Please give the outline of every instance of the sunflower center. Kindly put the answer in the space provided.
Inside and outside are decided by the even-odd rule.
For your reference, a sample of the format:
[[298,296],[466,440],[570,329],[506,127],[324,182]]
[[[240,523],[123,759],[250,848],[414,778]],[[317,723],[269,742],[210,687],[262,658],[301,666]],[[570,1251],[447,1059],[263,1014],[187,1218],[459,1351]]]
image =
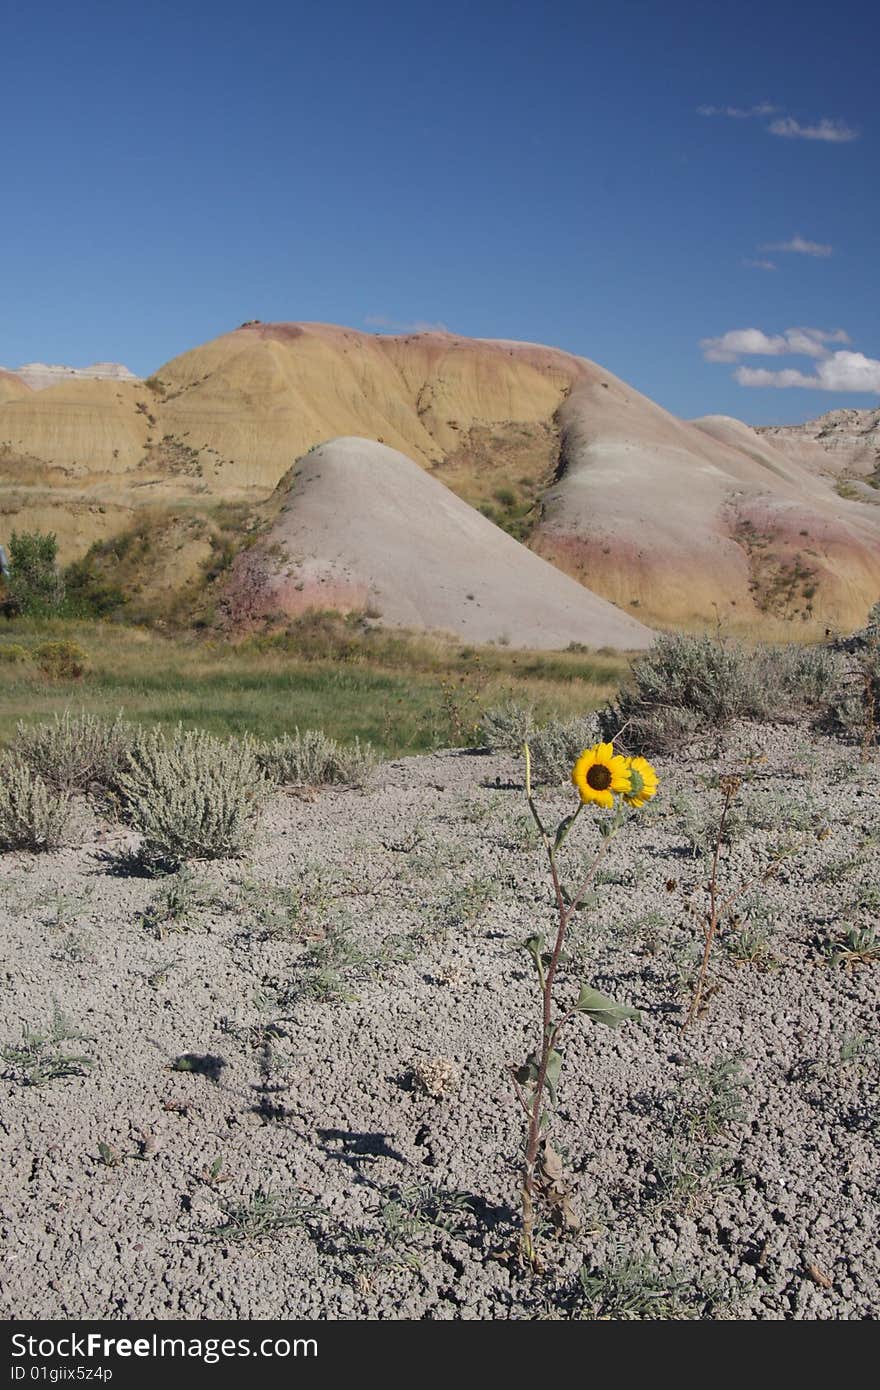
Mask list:
[[598,791],[604,791],[608,789],[612,780],[612,775],[610,769],[603,764],[595,763],[589,769],[586,776],[586,782],[591,789]]

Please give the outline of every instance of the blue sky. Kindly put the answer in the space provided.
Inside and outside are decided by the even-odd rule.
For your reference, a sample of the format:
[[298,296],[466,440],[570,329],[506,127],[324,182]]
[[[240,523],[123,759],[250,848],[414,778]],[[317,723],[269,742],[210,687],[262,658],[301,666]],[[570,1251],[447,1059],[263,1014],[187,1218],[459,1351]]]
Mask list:
[[769,0],[537,4],[495,0],[359,3],[118,3],[13,5],[7,0],[0,49],[0,116],[3,128],[0,233],[0,363],[11,367],[33,359],[75,365],[118,359],[140,374],[249,318],[323,320],[374,330],[440,324],[460,333],[544,341],[593,358],[678,414],[729,413],[756,423],[803,419],[839,405],[876,406],[880,400],[880,317],[876,284],[880,210],[876,60],[880,15],[868,0],[818,8]]

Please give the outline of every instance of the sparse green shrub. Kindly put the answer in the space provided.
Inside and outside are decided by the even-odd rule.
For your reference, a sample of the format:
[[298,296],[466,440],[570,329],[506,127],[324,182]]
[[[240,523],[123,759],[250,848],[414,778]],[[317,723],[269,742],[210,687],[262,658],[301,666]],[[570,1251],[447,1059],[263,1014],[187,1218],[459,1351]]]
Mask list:
[[257,747],[256,755],[260,765],[269,778],[279,785],[298,785],[317,786],[334,784],[356,786],[365,786],[376,766],[377,758],[371,744],[356,739],[353,745],[341,745],[318,729],[300,732],[297,728],[292,735],[287,735]]
[[77,1031],[56,1007],[51,1025],[45,1032],[24,1026],[20,1044],[5,1046],[0,1050],[0,1057],[7,1065],[8,1073],[22,1085],[41,1086],[52,1080],[87,1074],[94,1064],[90,1057],[63,1051],[63,1044],[95,1041],[92,1037]]
[[808,713],[820,713],[840,678],[840,662],[829,648],[795,646],[746,648],[730,641],[711,637],[678,634],[661,636],[652,648],[632,663],[632,686],[600,714],[605,738],[623,729],[622,740],[628,746],[650,752],[672,752],[694,734],[723,732],[735,720],[791,722]]
[[45,617],[55,615],[61,610],[64,600],[64,583],[57,566],[57,538],[51,533],[12,531],[9,543],[9,574],[5,582],[5,596],[2,610],[9,616]]
[[162,885],[141,914],[141,922],[146,930],[161,941],[168,933],[188,930],[212,900],[210,889],[187,868],[183,868]]
[[61,845],[69,818],[70,809],[68,796],[49,788],[43,778],[19,758],[6,754],[0,762],[0,850],[23,849],[33,851],[48,851]]
[[96,562],[101,550],[93,544],[85,556],[69,565],[64,572],[65,596],[63,610],[65,617],[92,619],[107,618],[126,604],[126,595],[120,587],[107,580],[99,571]]
[[145,864],[160,867],[176,866],[188,859],[210,859],[240,856],[251,844],[268,787],[250,740],[224,742],[201,731],[184,731],[180,726],[167,738],[159,731],[139,732],[129,757],[128,767],[117,780],[125,812],[142,837],[141,858]]
[[82,711],[76,715],[67,710],[61,715],[56,714],[52,722],[30,725],[20,722],[11,745],[12,751],[51,786],[64,791],[86,791],[92,786],[104,791],[112,789],[125,766],[138,731],[119,715],[112,721]]
[[29,653],[25,647],[18,643],[0,644],[0,664],[7,664],[12,665],[26,663],[29,659]]
[[297,1195],[269,1192],[259,1187],[249,1201],[229,1201],[223,1203],[225,1222],[212,1228],[209,1233],[214,1239],[237,1242],[277,1235],[291,1229],[304,1228],[324,1214],[321,1208],[305,1202]]
[[880,627],[869,626],[856,646],[849,670],[841,679],[828,704],[827,721],[833,730],[861,744],[866,748],[877,743],[880,732]]
[[664,1273],[647,1257],[617,1250],[607,1262],[598,1268],[582,1267],[575,1299],[575,1317],[587,1320],[668,1320],[703,1319],[712,1315],[713,1296],[691,1279],[677,1272]]
[[524,743],[533,739],[535,728],[534,710],[529,707],[521,705],[509,699],[505,704],[491,708],[484,712],[479,727],[479,737],[481,744],[494,751],[520,752]]
[[88,654],[78,643],[67,640],[44,642],[34,649],[33,660],[43,674],[48,679],[62,681],[78,680],[84,675],[88,664]]
[[840,680],[842,668],[839,657],[827,646],[806,646],[792,644],[782,647],[760,647],[756,653],[758,679],[765,681],[769,694],[769,709],[772,717],[783,722],[792,722],[804,713],[817,713],[828,701]]
[[558,783],[569,778],[572,766],[583,750],[596,742],[598,735],[598,717],[593,713],[564,721],[558,720],[551,721],[538,730],[529,741],[531,756],[532,779],[537,784],[547,784]]

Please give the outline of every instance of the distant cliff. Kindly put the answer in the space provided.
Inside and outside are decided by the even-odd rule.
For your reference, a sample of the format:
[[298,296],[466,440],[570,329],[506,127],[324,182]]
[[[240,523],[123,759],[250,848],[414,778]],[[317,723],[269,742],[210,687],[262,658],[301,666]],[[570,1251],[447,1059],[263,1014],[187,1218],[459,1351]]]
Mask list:
[[136,382],[140,380],[126,367],[120,363],[102,362],[81,369],[62,365],[49,365],[35,361],[16,368],[0,369],[20,379],[33,390],[39,391],[66,381],[79,380],[115,380],[129,382]]

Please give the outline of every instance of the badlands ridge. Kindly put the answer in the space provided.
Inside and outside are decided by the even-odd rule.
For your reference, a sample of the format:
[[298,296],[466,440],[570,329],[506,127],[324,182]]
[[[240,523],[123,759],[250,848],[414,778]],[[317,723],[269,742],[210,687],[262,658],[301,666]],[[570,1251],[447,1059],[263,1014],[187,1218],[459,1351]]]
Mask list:
[[237,557],[221,607],[231,614],[293,613],[307,606],[371,606],[389,623],[446,627],[480,641],[505,636],[516,645],[643,645],[647,624],[701,624],[720,618],[744,627],[782,619],[844,628],[859,625],[880,592],[880,509],[877,505],[877,412],[836,412],[808,426],[753,429],[726,416],[681,421],[590,360],[533,344],[472,339],[436,332],[385,337],[329,325],[254,322],[175,358],[143,382],[111,363],[73,373],[52,367],[0,373],[0,542],[16,527],[54,530],[67,561],[147,520],[169,550],[167,572],[182,584],[206,558],[186,528],[212,525],[219,508],[234,504],[258,523],[257,542]]

